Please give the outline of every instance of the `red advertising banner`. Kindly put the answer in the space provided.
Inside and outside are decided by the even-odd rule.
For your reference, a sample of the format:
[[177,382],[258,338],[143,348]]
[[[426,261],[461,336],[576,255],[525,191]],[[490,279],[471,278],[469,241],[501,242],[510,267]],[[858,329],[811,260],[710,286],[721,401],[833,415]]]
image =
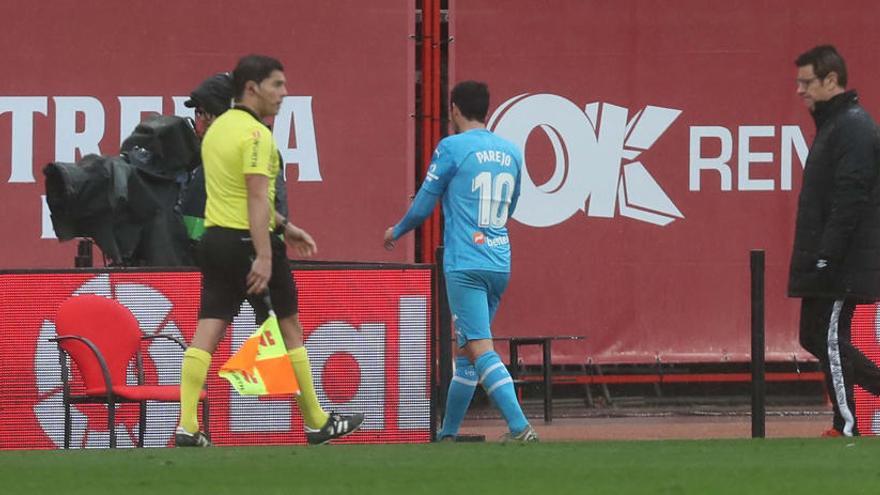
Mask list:
[[[392,269],[306,269],[294,271],[300,298],[300,315],[319,399],[325,410],[364,412],[366,418],[361,430],[342,441],[354,443],[428,442],[431,435],[431,269],[404,266]],[[195,328],[199,301],[200,276],[198,272],[117,272],[0,274],[0,293],[4,302],[0,315],[0,449],[53,448],[63,446],[63,415],[60,368],[57,347],[47,340],[55,335],[54,320],[58,305],[69,297],[82,294],[96,294],[115,299],[132,310],[145,335],[163,333],[189,341]],[[216,371],[255,329],[253,309],[245,302],[212,360],[208,383],[211,437],[219,445],[305,444],[301,417],[292,397],[240,397]],[[143,348],[147,384],[179,384],[182,351],[175,343],[156,339]],[[77,447],[105,447],[109,443],[105,405],[73,405],[72,446]],[[168,446],[179,416],[178,403],[149,403],[147,411],[146,446]],[[120,405],[116,423],[119,446],[133,446],[137,437],[137,405]]]
[[58,244],[44,200],[43,166],[52,161],[72,162],[89,153],[113,155],[138,122],[151,112],[193,117],[193,109],[183,106],[191,90],[212,73],[232,70],[239,57],[253,52],[274,56],[284,64],[289,94],[273,124],[274,135],[287,167],[289,205],[293,221],[307,229],[318,242],[320,260],[413,261],[413,237],[401,240],[403,248],[390,252],[382,249],[382,233],[406,208],[414,186],[414,152],[415,2],[408,0],[355,1],[263,0],[193,2],[132,0],[128,2],[59,0],[47,3],[0,2],[0,65],[12,71],[0,83],[0,231],[17,235],[0,244],[0,268],[72,267],[76,248],[73,242]]
[[848,61],[851,88],[861,90],[862,101],[875,117],[880,117],[880,97],[873,84],[880,76],[880,36],[873,1],[861,0],[828,7],[818,0],[796,1],[559,1],[538,10],[529,1],[451,0],[450,84],[471,78],[488,82],[492,95],[488,127],[525,149],[526,172],[510,235],[514,261],[511,283],[493,325],[497,335],[573,334],[586,336],[585,343],[554,346],[554,361],[627,363],[749,360],[749,250],[766,250],[767,358],[778,361],[811,359],[797,342],[798,301],[785,297],[800,175],[816,128],[796,92],[794,58],[814,45],[833,42]]
[[[880,319],[877,318],[880,307],[872,305],[858,307],[853,319],[851,333],[854,345],[870,359],[876,363],[880,363],[880,323]],[[855,390],[855,404],[858,428],[862,435],[880,435],[880,398],[857,386]]]

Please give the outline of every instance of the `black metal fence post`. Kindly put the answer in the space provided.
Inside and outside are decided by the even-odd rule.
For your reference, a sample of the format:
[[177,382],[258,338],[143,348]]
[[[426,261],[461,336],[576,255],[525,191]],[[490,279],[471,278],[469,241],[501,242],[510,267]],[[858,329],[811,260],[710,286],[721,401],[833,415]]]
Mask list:
[[751,281],[751,368],[752,390],[752,438],[765,438],[765,417],[766,413],[765,402],[766,387],[765,382],[765,295],[764,290],[765,254],[764,250],[751,250],[750,255]]
[[452,363],[453,357],[451,320],[450,311],[446,294],[443,266],[443,245],[436,248],[435,257],[435,276],[436,284],[434,289],[437,303],[437,319],[438,329],[437,333],[438,339],[437,345],[438,351],[438,378],[436,394],[437,400],[437,416],[435,423],[439,422],[445,414],[446,391],[448,390],[452,377]]

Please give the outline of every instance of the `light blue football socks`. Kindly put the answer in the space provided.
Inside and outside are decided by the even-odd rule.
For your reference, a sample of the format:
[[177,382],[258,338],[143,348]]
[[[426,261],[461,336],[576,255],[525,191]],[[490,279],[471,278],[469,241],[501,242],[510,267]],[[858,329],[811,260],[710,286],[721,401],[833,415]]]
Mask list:
[[457,436],[460,427],[474,394],[478,380],[475,368],[466,357],[461,356],[456,358],[456,369],[448,390],[445,413],[442,427],[438,434],[438,439]]
[[477,358],[474,366],[480,381],[487,394],[499,410],[506,421],[511,433],[518,434],[524,430],[529,424],[519,404],[512,378],[500,357],[495,351],[488,351]]

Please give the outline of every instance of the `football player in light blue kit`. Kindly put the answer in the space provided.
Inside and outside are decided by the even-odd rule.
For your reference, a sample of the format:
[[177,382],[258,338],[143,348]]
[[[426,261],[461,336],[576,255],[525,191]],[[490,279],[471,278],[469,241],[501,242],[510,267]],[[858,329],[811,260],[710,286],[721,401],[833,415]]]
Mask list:
[[456,134],[441,140],[436,149],[426,178],[403,219],[385,232],[385,247],[392,250],[395,240],[421,224],[432,212],[438,200],[442,200],[444,215],[444,267],[448,297],[459,349],[455,373],[449,388],[444,422],[438,436],[440,440],[455,438],[479,382],[508,423],[509,431],[502,440],[527,442],[539,440],[522,411],[509,372],[494,349],[490,325],[510,276],[510,246],[506,222],[514,210],[519,195],[522,154],[514,145],[487,130],[484,124],[490,102],[486,83],[466,81],[455,86],[451,93],[451,119]]

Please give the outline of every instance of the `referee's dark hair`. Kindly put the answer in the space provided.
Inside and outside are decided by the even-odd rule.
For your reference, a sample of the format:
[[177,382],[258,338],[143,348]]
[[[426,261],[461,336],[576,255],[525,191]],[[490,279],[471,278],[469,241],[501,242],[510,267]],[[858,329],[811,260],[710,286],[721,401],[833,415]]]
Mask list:
[[270,76],[273,71],[284,71],[282,64],[277,59],[263,55],[252,54],[243,57],[239,60],[232,74],[235,99],[240,100],[244,94],[245,86],[248,81],[253,81],[258,84]]
[[461,82],[455,85],[451,92],[450,103],[455,105],[466,119],[485,123],[486,117],[488,112],[490,95],[487,84],[483,82],[469,80]]
[[824,79],[832,72],[837,73],[837,83],[842,88],[846,88],[848,80],[846,64],[843,58],[833,45],[819,45],[802,54],[796,59],[795,64],[798,67],[813,66],[814,74],[820,79]]

